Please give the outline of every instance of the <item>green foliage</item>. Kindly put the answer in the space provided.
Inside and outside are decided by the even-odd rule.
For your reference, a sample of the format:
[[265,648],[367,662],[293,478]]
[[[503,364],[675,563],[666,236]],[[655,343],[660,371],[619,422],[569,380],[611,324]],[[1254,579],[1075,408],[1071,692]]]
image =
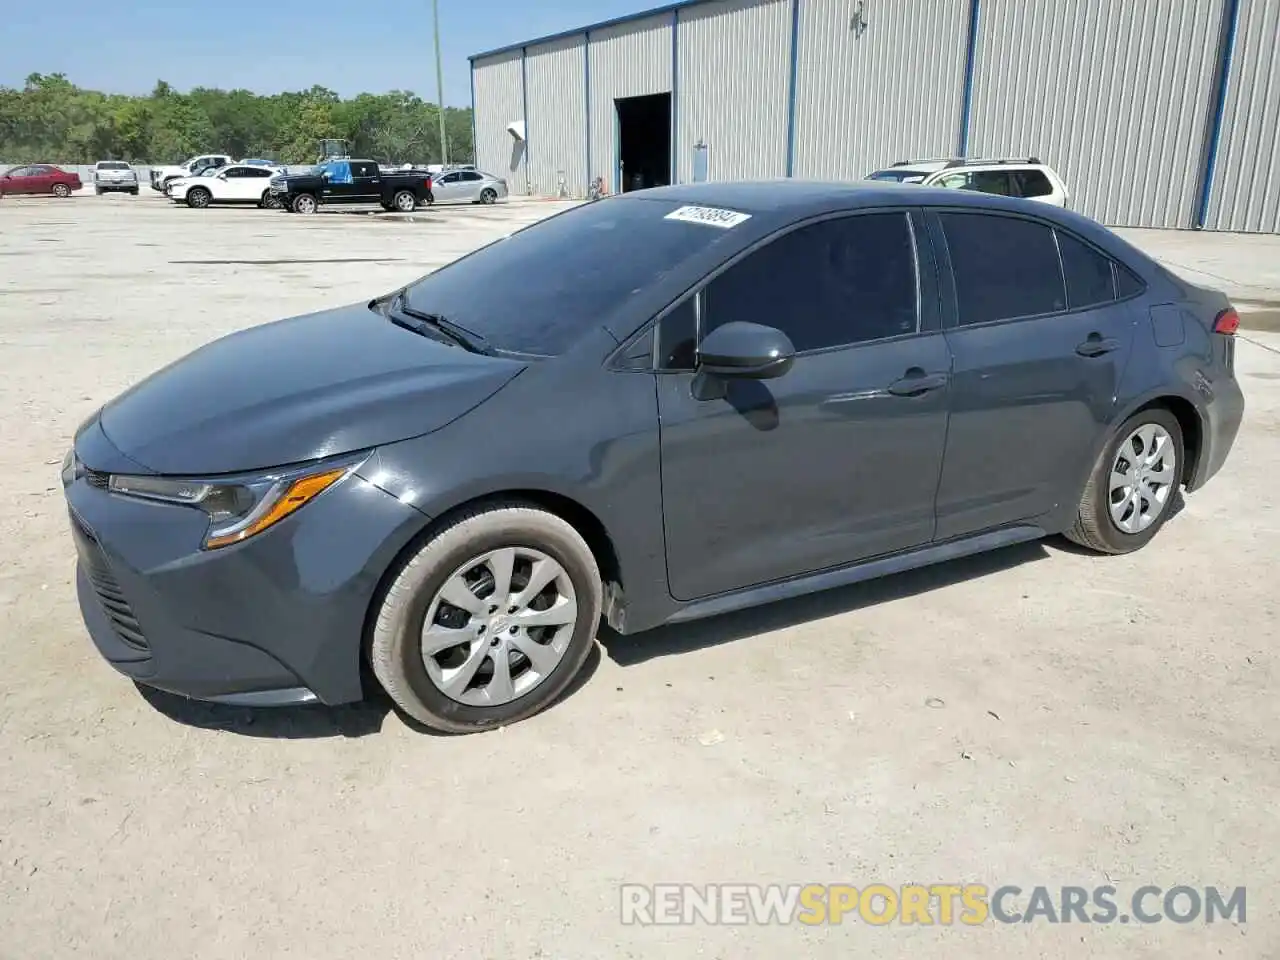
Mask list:
[[[310,90],[263,96],[241,89],[196,88],[183,95],[161,80],[147,97],[111,95],[76,87],[62,74],[31,74],[20,89],[0,87],[0,161],[7,163],[50,162],[91,163],[101,159],[123,159],[140,163],[175,163],[197,153],[222,152],[238,157],[265,157],[285,163],[312,163],[317,157],[320,138],[347,139],[351,154],[389,163],[435,163],[441,160],[437,107],[408,91],[361,95],[345,100],[324,87],[313,86]],[[473,162],[471,110],[446,107],[445,122],[450,162]]]

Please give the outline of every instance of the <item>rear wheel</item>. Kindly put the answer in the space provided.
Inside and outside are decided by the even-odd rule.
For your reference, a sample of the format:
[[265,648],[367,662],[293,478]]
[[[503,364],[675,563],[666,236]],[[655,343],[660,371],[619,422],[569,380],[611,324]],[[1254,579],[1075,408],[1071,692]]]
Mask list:
[[517,722],[546,708],[562,693],[580,669],[593,644],[601,610],[601,581],[595,558],[579,533],[562,518],[525,504],[508,502],[465,512],[430,541],[399,571],[381,604],[370,647],[370,662],[380,683],[402,710],[427,726],[444,732],[466,733]]
[[71,191],[68,185],[61,183],[53,184],[52,193],[56,198],[66,198],[70,196]]
[[187,191],[186,200],[187,204],[193,208],[205,208],[209,206],[211,201],[211,194],[207,188],[201,187],[194,187]]
[[302,214],[312,214],[316,212],[318,206],[315,196],[308,194],[300,194],[293,199],[292,208],[294,212]]
[[1072,541],[1101,553],[1122,554],[1139,549],[1152,539],[1175,511],[1180,497],[1184,450],[1184,438],[1177,418],[1166,408],[1154,407],[1136,413],[1122,424],[1099,458],[1083,492],[1075,523],[1065,534]]
[[480,203],[487,205],[496,203],[497,196],[496,192],[491,188],[487,188],[481,192]]
[[414,193],[409,190],[401,190],[396,193],[392,201],[395,209],[400,212],[411,212],[415,210],[417,206],[417,199]]

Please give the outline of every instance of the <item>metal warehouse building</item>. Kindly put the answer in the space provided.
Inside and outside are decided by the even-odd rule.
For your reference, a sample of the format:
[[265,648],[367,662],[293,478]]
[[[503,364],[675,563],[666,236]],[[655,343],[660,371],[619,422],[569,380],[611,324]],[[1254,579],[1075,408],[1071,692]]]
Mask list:
[[753,178],[855,179],[899,159],[948,156],[1037,156],[1060,171],[1072,192],[1072,207],[1111,225],[1280,232],[1280,0],[782,0],[687,0],[679,3],[471,57],[477,163],[508,180],[516,194],[583,196],[595,175],[614,191],[675,182]]

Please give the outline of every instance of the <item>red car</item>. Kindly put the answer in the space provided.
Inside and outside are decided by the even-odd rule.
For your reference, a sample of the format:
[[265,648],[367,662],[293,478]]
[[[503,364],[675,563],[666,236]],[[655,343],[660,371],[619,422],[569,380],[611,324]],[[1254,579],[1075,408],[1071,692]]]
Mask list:
[[13,168],[0,175],[0,195],[37,194],[49,194],[62,198],[68,197],[73,191],[81,190],[82,182],[78,174],[73,172],[69,173],[51,165],[43,164],[35,164]]

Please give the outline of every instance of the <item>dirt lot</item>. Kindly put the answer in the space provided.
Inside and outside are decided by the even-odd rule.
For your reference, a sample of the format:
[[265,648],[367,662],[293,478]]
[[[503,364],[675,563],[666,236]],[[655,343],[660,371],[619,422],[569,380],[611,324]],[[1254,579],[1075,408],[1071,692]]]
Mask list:
[[[262,712],[206,706],[139,691],[98,659],[78,620],[58,465],[79,420],[143,374],[218,336],[265,320],[378,294],[554,208],[550,203],[430,212],[410,222],[336,213],[307,219],[251,210],[190,211],[147,196],[14,201],[0,205],[0,508],[0,958],[272,958],[584,958],[983,957],[1273,957],[1280,955],[1277,678],[1280,433],[1280,335],[1257,331],[1238,347],[1248,418],[1228,466],[1145,552],[1108,560],[1041,544],[625,641],[610,638],[585,685],[553,711],[506,731],[452,740],[413,733],[384,704]],[[620,882],[1014,883],[1119,887],[1121,900],[1141,885],[1248,886],[1248,923],[892,927],[638,927],[619,924]],[[1142,242],[1253,290],[1262,306],[1273,293],[1275,241],[1150,234]]]

